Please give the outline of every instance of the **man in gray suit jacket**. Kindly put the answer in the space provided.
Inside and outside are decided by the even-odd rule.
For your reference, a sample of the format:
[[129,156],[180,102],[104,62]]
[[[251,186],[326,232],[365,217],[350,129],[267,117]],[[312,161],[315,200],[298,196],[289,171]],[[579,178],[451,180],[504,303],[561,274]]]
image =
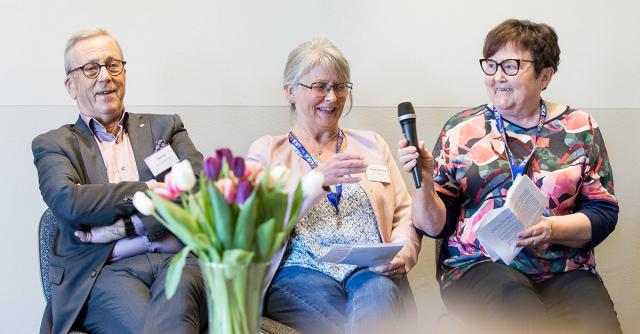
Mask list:
[[[168,230],[152,217],[138,216],[132,202],[134,192],[163,186],[164,176],[172,160],[189,159],[197,173],[201,170],[203,157],[195,148],[178,115],[131,114],[125,111],[123,101],[125,93],[126,71],[121,49],[116,40],[104,30],[94,29],[80,32],[69,39],[65,52],[65,88],[78,105],[80,116],[75,124],[69,124],[35,137],[32,147],[42,197],[58,219],[59,231],[52,246],[49,273],[52,286],[52,297],[43,317],[41,333],[68,333],[73,327],[96,333],[200,333],[206,326],[206,307],[204,283],[195,257],[189,257],[178,292],[168,301],[164,294],[165,277],[171,257],[182,246]],[[165,161],[172,151],[177,157]]]

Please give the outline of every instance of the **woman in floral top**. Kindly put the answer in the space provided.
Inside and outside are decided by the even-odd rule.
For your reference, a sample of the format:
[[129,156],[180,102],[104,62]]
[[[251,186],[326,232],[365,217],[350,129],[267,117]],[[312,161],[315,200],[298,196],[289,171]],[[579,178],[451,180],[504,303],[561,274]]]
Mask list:
[[[441,131],[432,155],[420,143],[420,151],[403,140],[399,145],[400,163],[407,172],[414,167],[419,156],[425,185],[415,193],[412,212],[414,225],[427,236],[445,239],[439,277],[442,297],[450,313],[465,320],[465,324],[484,331],[516,332],[545,330],[586,333],[618,333],[620,328],[612,302],[596,270],[593,249],[612,232],[617,221],[618,205],[613,193],[613,178],[603,138],[595,120],[584,111],[542,99],[541,92],[546,89],[557,69],[560,53],[556,33],[549,25],[511,19],[502,23],[487,34],[480,64],[491,103],[461,112],[450,118]],[[508,266],[501,260],[494,262],[476,235],[480,222],[491,210],[502,207],[509,189],[518,175],[528,176],[547,197],[547,208],[539,222],[519,232],[515,245],[523,248]]]

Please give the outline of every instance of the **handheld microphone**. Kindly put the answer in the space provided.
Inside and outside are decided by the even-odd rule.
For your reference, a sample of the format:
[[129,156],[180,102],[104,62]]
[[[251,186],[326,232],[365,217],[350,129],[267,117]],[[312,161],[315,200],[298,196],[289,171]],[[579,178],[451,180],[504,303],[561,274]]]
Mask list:
[[[413,107],[411,102],[403,102],[398,105],[398,119],[401,125],[402,131],[410,146],[414,146],[418,149],[418,143],[416,129],[416,115]],[[422,180],[421,173],[421,168],[420,163],[421,162],[417,161],[416,166],[412,170],[412,174],[416,189],[420,189]]]

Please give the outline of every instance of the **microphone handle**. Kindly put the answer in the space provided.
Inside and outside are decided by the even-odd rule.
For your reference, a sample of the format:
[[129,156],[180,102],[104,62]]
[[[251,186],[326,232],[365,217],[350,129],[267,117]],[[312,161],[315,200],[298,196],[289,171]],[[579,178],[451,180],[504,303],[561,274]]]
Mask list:
[[[415,129],[415,123],[410,121],[401,122],[402,131],[410,146],[415,146],[417,149],[418,147],[417,135]],[[421,168],[420,163],[418,158],[416,165],[412,170],[412,174],[415,185],[417,189],[421,188],[421,183],[422,179],[421,174]]]

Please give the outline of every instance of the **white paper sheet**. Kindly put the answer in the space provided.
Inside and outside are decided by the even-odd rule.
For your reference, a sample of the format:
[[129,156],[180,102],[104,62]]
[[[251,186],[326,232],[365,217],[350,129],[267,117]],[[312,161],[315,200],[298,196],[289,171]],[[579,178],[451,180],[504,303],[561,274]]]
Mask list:
[[326,254],[318,259],[318,261],[345,264],[349,264],[366,267],[386,264],[393,259],[403,246],[401,243],[384,243],[380,244],[334,244]]
[[502,259],[505,264],[509,265],[522,248],[514,246],[517,239],[517,234],[525,228],[518,218],[507,208],[502,208],[496,217],[479,228],[476,234],[480,242],[489,254],[493,261],[497,261],[497,258]]
[[528,227],[538,222],[546,208],[547,198],[528,176],[519,175],[514,182],[507,195],[505,206],[493,210],[485,215],[475,233],[481,244],[488,253],[493,261],[500,259],[508,266],[521,250],[521,247],[515,247],[518,233]]

